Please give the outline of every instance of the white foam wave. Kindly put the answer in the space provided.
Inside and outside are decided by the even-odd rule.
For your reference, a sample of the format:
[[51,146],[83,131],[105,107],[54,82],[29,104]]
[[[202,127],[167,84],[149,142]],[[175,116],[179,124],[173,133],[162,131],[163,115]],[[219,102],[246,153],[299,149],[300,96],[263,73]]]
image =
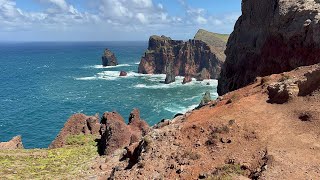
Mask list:
[[139,65],[140,63],[141,62],[136,62],[133,64]]
[[82,81],[89,80],[95,80],[98,78],[94,76],[92,77],[87,77],[75,78],[75,80],[84,80]]
[[[161,83],[154,85],[138,84],[134,86],[134,88],[138,88],[155,89],[165,89],[172,88],[194,86],[207,86],[209,84],[211,86],[217,86],[217,80],[211,80],[197,81],[193,80],[192,82],[186,84],[182,84],[183,80],[183,77],[177,77],[175,82],[168,84]],[[163,81],[164,81],[164,79],[160,79]],[[154,80],[153,78],[152,82]]]
[[116,66],[106,66],[98,65],[86,66],[83,68],[87,68],[100,69],[109,69],[121,67],[128,67],[133,65],[127,64],[120,64]]
[[167,111],[174,113],[185,113],[190,110],[192,110],[198,106],[198,104],[191,105],[187,107],[183,106],[178,106],[180,105],[172,104],[174,105],[170,105],[170,107],[165,107],[164,109]]

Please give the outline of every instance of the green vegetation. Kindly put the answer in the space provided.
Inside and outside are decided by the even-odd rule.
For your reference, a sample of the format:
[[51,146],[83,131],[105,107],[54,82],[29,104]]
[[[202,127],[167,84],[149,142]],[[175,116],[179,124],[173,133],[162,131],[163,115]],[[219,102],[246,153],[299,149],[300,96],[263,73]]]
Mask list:
[[216,169],[212,176],[208,177],[208,179],[213,180],[231,180],[234,175],[244,175],[245,171],[240,168],[242,167],[238,164],[228,164],[221,167],[217,168]]
[[67,137],[66,144],[72,146],[79,146],[88,145],[95,146],[96,144],[96,142],[94,140],[95,136],[90,135],[86,135],[80,134],[81,135],[77,135],[69,136]]
[[201,40],[211,45],[215,46],[220,43],[218,42],[221,41],[226,44],[229,38],[229,34],[220,34],[211,32],[201,29],[199,29],[194,38],[194,39],[199,40]]
[[67,146],[63,148],[53,149],[29,149],[21,150],[0,150],[0,177],[4,179],[81,179],[90,175],[90,164],[94,158],[98,155],[93,136],[78,135],[76,136],[70,136],[67,140]]

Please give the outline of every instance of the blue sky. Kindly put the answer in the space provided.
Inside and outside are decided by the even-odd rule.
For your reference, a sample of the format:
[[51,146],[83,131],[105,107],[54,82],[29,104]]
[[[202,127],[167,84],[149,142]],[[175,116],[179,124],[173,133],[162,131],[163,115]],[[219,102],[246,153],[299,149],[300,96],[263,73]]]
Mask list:
[[137,40],[147,40],[149,36],[154,34],[170,36],[174,39],[187,39],[192,38],[198,29],[201,28],[214,32],[223,33],[231,33],[235,22],[241,13],[241,0],[135,0],[0,0],[0,41],[114,41]]

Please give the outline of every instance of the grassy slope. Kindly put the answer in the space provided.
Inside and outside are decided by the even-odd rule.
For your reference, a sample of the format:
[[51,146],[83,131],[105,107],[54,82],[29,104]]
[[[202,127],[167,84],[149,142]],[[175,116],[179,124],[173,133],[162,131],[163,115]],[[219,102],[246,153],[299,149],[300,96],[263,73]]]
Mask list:
[[206,30],[200,29],[196,34],[194,38],[199,40],[203,40],[203,41],[208,43],[209,44],[213,44],[217,42],[214,42],[220,40],[223,41],[225,43],[227,43],[229,36],[229,34],[220,34],[207,31]]
[[67,141],[68,144],[69,145],[63,148],[53,149],[41,149],[19,150],[0,150],[0,177],[7,179],[81,179],[88,176],[90,172],[90,164],[97,155],[97,149],[94,141],[95,137],[91,136],[77,135],[79,136],[70,136]]

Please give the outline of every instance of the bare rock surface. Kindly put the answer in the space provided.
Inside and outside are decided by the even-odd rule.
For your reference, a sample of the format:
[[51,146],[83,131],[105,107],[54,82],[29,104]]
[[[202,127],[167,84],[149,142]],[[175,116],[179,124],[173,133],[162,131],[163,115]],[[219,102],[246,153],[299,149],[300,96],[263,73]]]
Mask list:
[[18,149],[22,149],[24,148],[22,143],[22,139],[21,136],[17,136],[13,137],[10,141],[6,142],[0,142],[0,150],[9,150]]
[[[179,115],[170,121],[164,120],[152,128],[138,141],[132,143],[106,157],[106,161],[100,161],[104,169],[98,172],[100,178],[129,179],[204,179],[315,179],[320,176],[320,170],[317,166],[320,162],[320,129],[319,125],[320,119],[320,111],[319,107],[320,97],[320,81],[318,81],[320,64],[304,67],[289,72],[258,78],[250,85],[225,95],[214,101],[209,102],[201,108],[189,112],[183,115]],[[287,89],[290,95],[289,101],[281,104],[275,103],[269,103],[270,97],[268,89],[278,84],[293,84],[297,84],[297,88]],[[130,117],[132,125],[140,119],[135,110]],[[311,90],[305,93],[305,89]]]
[[112,154],[117,150],[123,148],[132,144],[140,141],[143,136],[149,131],[149,126],[144,120],[140,119],[140,113],[138,109],[134,109],[131,113],[129,117],[129,122],[130,123],[126,124],[123,118],[119,113],[115,112],[106,112],[103,116],[101,122],[101,127],[100,132],[101,136],[101,140],[99,144],[99,148],[100,154],[108,155]]
[[96,114],[96,116],[87,116],[84,114],[73,114],[68,120],[54,141],[50,144],[49,148],[60,148],[65,146],[66,144],[67,137],[71,135],[89,134],[94,135],[99,135],[99,131],[100,127],[99,118]]
[[195,77],[199,75],[204,69],[208,72],[205,78],[213,79],[217,79],[219,77],[221,66],[225,59],[224,52],[225,47],[226,43],[218,38],[216,46],[213,44],[209,44],[199,39],[193,39],[185,42],[180,40],[172,40],[171,38],[164,36],[151,36],[149,40],[149,45],[148,49],[143,56],[139,65],[138,72],[145,74],[167,74],[166,83],[174,82],[174,77],[179,75],[180,76],[187,76]]
[[242,14],[238,20],[228,42],[226,52],[227,57],[222,69],[221,76],[219,80],[218,92],[221,96],[226,93],[243,87],[253,82],[256,77],[260,77],[292,70],[299,66],[312,65],[320,62],[320,26],[319,22],[320,18],[320,2],[313,0],[264,0],[260,1],[250,0],[242,1]]
[[113,52],[112,53],[109,49],[105,49],[105,50],[102,57],[102,65],[105,66],[117,66],[118,64],[117,59]]

